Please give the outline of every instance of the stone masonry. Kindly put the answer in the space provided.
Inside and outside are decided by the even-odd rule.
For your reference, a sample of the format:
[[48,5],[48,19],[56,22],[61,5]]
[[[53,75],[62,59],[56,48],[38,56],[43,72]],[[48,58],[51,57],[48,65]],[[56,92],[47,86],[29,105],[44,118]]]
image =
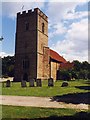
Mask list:
[[49,56],[48,39],[48,18],[40,9],[36,8],[35,7],[34,11],[30,10],[28,10],[27,14],[26,11],[21,12],[23,13],[17,13],[17,17],[16,34],[16,38],[15,55],[15,74],[14,81],[20,81],[24,80],[28,81],[29,79],[38,78],[48,79],[49,77]]
[[21,13],[17,13],[16,33],[15,59],[15,74],[14,81],[21,81],[26,80],[24,81],[29,81],[32,79],[46,79],[53,78],[55,81],[57,77],[57,72],[60,68],[64,69],[63,68],[71,66],[71,67],[73,66],[69,64],[71,63],[67,63],[67,61],[56,52],[50,49],[49,50],[48,43],[48,18],[39,8],[35,8],[32,12],[32,10],[28,10],[28,12],[24,11]]

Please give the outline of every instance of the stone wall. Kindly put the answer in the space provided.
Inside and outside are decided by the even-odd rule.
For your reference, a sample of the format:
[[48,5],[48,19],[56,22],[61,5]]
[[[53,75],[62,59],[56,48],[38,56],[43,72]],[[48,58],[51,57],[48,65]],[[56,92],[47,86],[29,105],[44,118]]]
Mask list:
[[[14,80],[16,81],[20,81],[22,80],[24,75],[26,75],[26,79],[28,76],[28,79],[35,78],[40,78],[44,77],[44,72],[47,72],[44,69],[44,47],[48,47],[48,17],[39,9],[37,8],[33,10],[35,11],[29,10],[27,11],[29,12],[24,11],[21,13],[17,13],[17,19],[16,34],[16,38],[15,55],[15,60],[16,58],[15,67],[15,76]],[[23,61],[25,61],[27,60],[29,64],[28,67],[29,68],[23,68]],[[45,60],[45,65],[48,64]]]
[[[15,75],[14,80],[17,81],[21,81],[23,78],[24,74],[27,74],[28,80],[31,78],[36,78],[37,76],[37,13],[34,9],[34,11],[29,10],[27,14],[25,10],[21,15],[21,13],[17,13],[17,19],[16,34],[16,39],[15,54],[15,61],[16,59],[15,66]],[[26,58],[27,60],[28,58],[29,64],[28,68],[23,68],[23,62]],[[28,29],[26,28],[27,26],[26,26],[28,23]]]
[[43,71],[44,69],[44,75],[43,73],[44,79],[46,79],[50,78],[50,52],[49,47],[45,47],[43,48],[44,50],[44,54],[43,59],[44,67]]
[[51,79],[52,77],[55,81],[57,77],[57,70],[59,70],[60,63],[52,61],[51,62]]
[[[44,51],[44,47],[48,47],[48,19],[46,15],[41,11],[38,9],[37,10],[38,14],[37,17],[38,21],[37,19],[37,31],[38,29],[37,34],[37,38],[38,36],[37,41],[37,78],[41,78],[44,79],[46,75],[44,74],[46,71],[46,69],[44,69],[45,67],[44,63],[45,64],[49,64],[45,62],[44,61],[44,54],[45,56]],[[44,24],[44,32],[42,28]]]

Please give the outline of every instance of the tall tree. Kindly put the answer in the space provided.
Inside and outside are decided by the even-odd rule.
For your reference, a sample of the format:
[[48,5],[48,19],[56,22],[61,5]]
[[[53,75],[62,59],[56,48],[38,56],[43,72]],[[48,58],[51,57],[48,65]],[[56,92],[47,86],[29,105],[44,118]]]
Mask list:
[[13,77],[14,75],[14,69],[15,61],[15,57],[13,56],[8,56],[3,58],[2,59],[2,75],[4,76],[8,76]]

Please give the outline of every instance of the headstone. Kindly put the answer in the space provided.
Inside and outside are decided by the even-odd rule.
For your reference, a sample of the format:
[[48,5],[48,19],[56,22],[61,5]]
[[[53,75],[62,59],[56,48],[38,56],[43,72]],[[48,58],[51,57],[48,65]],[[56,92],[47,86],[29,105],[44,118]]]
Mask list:
[[37,79],[36,82],[37,87],[42,87],[42,83],[41,79]]
[[48,81],[48,86],[51,87],[49,86],[53,87],[54,85],[54,83],[53,78],[49,78]]
[[26,82],[27,81],[22,80],[21,83],[21,87],[27,87]]
[[64,81],[61,86],[62,87],[67,87],[68,86],[68,82],[66,81]]
[[29,84],[30,87],[34,87],[34,82],[35,80],[34,79],[30,79]]
[[7,80],[6,83],[6,87],[10,87],[10,80]]

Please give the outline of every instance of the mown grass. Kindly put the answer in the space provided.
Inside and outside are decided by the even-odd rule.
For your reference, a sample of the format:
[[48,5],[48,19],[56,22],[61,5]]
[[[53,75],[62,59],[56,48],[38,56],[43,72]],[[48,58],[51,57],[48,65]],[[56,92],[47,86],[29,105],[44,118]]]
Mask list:
[[[3,105],[2,108],[2,117],[5,118],[30,118],[28,119],[37,118],[44,118],[52,116],[72,116],[76,114],[77,113],[81,112],[80,110],[72,109],[62,109],[64,108],[60,109],[52,108],[53,109],[49,108],[42,108],[28,107],[9,106]],[[90,111],[84,110],[83,112],[90,112]]]
[[54,83],[54,87],[48,87],[48,85],[47,81],[42,81],[42,87],[29,87],[29,83],[27,83],[27,87],[26,88],[22,88],[21,85],[21,83],[20,82],[14,83],[16,82],[13,82],[10,88],[4,87],[2,87],[2,95],[10,95],[25,96],[39,96],[46,97],[51,96],[49,97],[53,96],[66,94],[71,93],[79,93],[88,92],[88,90],[76,88],[76,86],[88,86],[87,81],[88,80],[78,80],[74,81],[69,81],[69,86],[67,87],[61,87],[61,85],[63,81],[57,81]]
[[[53,108],[45,108],[29,107],[13,106],[2,105],[2,115],[3,119],[1,120],[7,120],[8,117],[8,120],[12,118],[15,118],[15,120],[19,118],[27,119],[46,118],[51,118],[49,117],[54,118],[56,115],[56,117],[60,117],[59,119],[63,120],[62,118],[65,116],[67,116],[67,118],[64,119],[69,119],[68,117],[71,116],[76,118],[72,120],[76,120],[78,118],[74,117],[78,114],[82,117],[81,120],[85,120],[86,118],[83,118],[85,117],[87,117],[88,119],[87,113],[88,115],[88,112],[90,116],[90,109],[88,110],[71,109]],[[10,88],[4,87],[2,87],[2,94],[5,95],[10,95],[27,96],[41,96],[45,97],[50,96],[62,95],[70,93],[83,93],[88,92],[88,90],[76,88],[78,86],[87,86],[89,85],[87,80],[78,80],[76,81],[69,81],[69,86],[67,87],[61,87],[63,81],[58,81],[54,83],[54,87],[50,87],[46,86],[48,85],[47,81],[43,81],[43,83],[42,87],[29,87],[29,82],[28,84],[27,82],[27,85],[28,87],[24,88],[21,87],[21,83],[20,82],[18,83],[12,83],[12,86]],[[81,115],[82,114],[79,114],[83,111],[84,113]],[[58,118],[54,119],[56,120]],[[84,114],[84,116],[82,116]],[[71,120],[72,118],[70,119]]]

